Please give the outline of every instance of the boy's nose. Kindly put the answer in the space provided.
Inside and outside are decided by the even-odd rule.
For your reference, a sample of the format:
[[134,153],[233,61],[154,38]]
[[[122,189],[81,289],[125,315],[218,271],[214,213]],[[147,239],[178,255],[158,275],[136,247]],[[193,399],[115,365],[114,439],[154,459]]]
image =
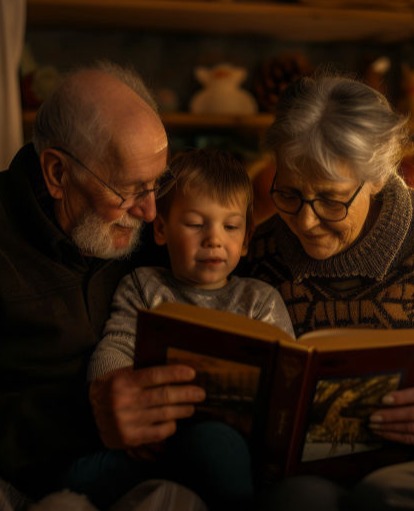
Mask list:
[[204,244],[209,247],[214,247],[221,246],[221,240],[216,228],[211,228],[207,230],[206,235],[204,240]]

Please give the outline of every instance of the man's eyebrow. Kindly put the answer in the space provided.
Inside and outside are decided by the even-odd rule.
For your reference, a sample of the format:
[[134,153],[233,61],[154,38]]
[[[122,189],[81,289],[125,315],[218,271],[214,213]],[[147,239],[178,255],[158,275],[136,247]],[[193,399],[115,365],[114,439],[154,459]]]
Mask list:
[[161,178],[163,174],[160,174],[160,175],[154,178],[147,180],[132,180],[128,182],[119,183],[120,188],[121,187],[129,187],[133,186],[138,187],[142,187],[146,186],[151,183],[155,183]]

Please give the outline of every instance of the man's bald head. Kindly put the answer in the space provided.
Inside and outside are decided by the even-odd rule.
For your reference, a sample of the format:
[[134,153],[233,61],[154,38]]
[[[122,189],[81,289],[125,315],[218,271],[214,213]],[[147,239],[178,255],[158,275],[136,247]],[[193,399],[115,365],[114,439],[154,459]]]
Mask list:
[[140,76],[134,70],[104,61],[98,63],[92,67],[82,68],[67,74],[56,89],[40,108],[35,123],[33,141],[39,155],[43,149],[57,145],[63,145],[70,148],[76,148],[82,153],[94,150],[97,158],[103,157],[113,136],[122,128],[128,131],[146,128],[156,121],[160,122],[156,103]]

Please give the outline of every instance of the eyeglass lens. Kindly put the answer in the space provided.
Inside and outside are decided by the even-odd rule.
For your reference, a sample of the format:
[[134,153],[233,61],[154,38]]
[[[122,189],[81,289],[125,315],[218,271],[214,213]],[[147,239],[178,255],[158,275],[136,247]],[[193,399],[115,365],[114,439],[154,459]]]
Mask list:
[[277,208],[283,212],[290,214],[298,214],[304,203],[309,203],[316,215],[322,219],[338,221],[346,217],[347,211],[347,206],[343,203],[336,201],[330,201],[323,199],[306,200],[298,195],[285,195],[284,193],[277,191],[273,191],[272,194],[273,201]]
[[365,180],[361,182],[347,202],[327,199],[305,199],[298,193],[279,190],[275,189],[275,185],[276,175],[271,186],[270,194],[275,205],[279,210],[288,214],[297,215],[305,203],[310,205],[314,213],[322,220],[335,222],[345,219],[348,213],[349,208],[365,184]]

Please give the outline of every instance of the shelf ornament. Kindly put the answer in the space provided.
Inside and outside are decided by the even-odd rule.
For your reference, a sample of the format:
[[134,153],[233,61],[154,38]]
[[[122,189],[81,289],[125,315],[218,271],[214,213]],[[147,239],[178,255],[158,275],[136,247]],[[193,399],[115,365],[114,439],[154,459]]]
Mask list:
[[257,103],[253,95],[249,91],[241,89],[241,83],[246,79],[247,73],[246,68],[239,67],[226,63],[216,65],[212,68],[196,67],[194,72],[197,79],[203,87],[200,91],[196,92],[190,101],[190,111],[195,114],[227,114],[248,115],[256,113],[258,109]]

